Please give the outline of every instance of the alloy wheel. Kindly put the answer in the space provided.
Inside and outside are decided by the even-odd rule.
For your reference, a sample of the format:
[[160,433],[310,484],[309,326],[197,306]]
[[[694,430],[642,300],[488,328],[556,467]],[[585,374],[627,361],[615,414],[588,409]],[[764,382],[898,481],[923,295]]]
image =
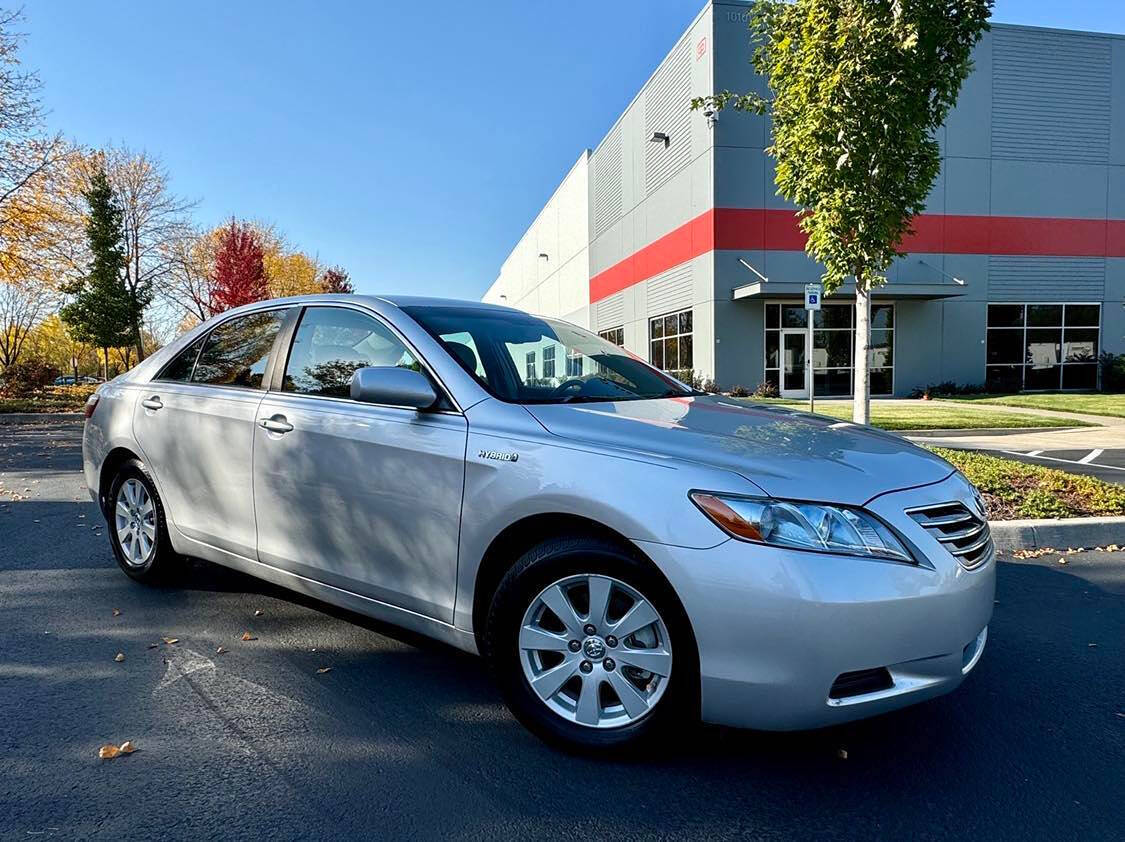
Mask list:
[[156,549],[157,541],[157,528],[155,507],[151,496],[141,481],[135,478],[128,478],[120,485],[115,502],[115,531],[126,563],[132,567],[142,567],[150,561]]
[[520,659],[525,677],[536,696],[554,713],[571,722],[593,728],[612,728],[633,724],[651,712],[666,690],[672,667],[672,649],[667,627],[654,605],[633,587],[615,578],[598,574],[582,574],[561,579],[544,588],[531,602],[524,615],[519,634]]

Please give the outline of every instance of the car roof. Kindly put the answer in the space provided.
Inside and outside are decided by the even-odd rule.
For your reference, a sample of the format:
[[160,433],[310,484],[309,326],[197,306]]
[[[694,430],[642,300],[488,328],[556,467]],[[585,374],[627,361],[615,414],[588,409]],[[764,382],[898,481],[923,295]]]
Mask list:
[[417,296],[393,296],[376,296],[381,300],[400,308],[411,307],[453,307],[467,309],[493,310],[499,312],[522,312],[510,307],[477,301],[450,298]]

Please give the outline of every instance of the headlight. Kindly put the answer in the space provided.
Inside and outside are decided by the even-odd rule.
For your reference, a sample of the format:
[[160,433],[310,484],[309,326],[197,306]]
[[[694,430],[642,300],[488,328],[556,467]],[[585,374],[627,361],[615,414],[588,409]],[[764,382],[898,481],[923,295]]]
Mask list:
[[849,507],[715,494],[697,491],[691,493],[691,500],[720,528],[737,538],[748,541],[791,548],[915,562],[910,553],[884,524],[864,511]]

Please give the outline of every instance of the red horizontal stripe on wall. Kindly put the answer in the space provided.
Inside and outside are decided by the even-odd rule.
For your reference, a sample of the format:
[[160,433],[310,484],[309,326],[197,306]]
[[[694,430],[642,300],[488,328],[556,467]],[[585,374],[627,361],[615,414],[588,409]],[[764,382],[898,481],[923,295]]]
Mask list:
[[713,250],[715,246],[715,235],[714,210],[708,210],[590,279],[590,302],[597,301],[667,269]]
[[[1125,220],[922,214],[914,220],[914,233],[903,242],[903,249],[909,253],[1056,256],[1125,257]],[[590,302],[594,302],[712,250],[762,250],[803,251],[806,239],[792,210],[719,208],[707,211],[590,279]]]

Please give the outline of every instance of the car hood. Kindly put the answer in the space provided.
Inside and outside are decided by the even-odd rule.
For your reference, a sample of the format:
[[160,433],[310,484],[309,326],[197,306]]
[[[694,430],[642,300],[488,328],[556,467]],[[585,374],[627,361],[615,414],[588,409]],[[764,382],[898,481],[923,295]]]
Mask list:
[[883,493],[940,481],[952,473],[952,467],[937,456],[893,435],[867,427],[777,406],[744,403],[737,400],[710,396],[579,404],[539,404],[526,407],[550,433],[570,439],[702,463],[739,473],[772,497],[842,503],[861,504]]

